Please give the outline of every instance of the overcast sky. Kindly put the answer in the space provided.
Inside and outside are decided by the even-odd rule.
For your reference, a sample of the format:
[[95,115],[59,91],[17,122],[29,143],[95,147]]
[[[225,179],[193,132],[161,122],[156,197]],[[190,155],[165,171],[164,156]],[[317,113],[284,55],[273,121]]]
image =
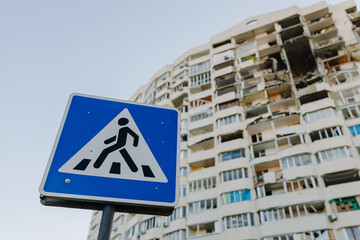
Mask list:
[[[189,49],[209,41],[210,37],[249,17],[296,5],[303,7],[320,1],[314,0],[259,0],[255,1],[231,0],[141,0],[124,1],[118,0],[97,1],[90,0],[0,0],[0,163],[0,233],[1,239],[26,239],[43,240],[86,239],[90,223],[91,211],[41,206],[38,189],[63,113],[68,97],[71,93],[76,92],[121,99],[128,99],[140,85],[145,84],[154,73]],[[327,2],[332,4],[342,2],[333,0]]]

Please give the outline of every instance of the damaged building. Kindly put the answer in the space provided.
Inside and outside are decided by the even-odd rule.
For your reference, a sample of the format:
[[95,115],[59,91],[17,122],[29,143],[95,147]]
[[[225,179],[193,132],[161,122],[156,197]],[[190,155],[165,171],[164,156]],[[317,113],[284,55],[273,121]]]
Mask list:
[[[294,7],[250,18],[212,37],[209,42],[189,50],[156,73],[146,85],[140,87],[130,100],[150,104],[171,106],[181,111],[180,152],[180,202],[171,216],[164,217],[123,213],[115,213],[111,240],[175,240],[260,239],[264,240],[301,239],[323,240],[338,239],[344,240],[359,239],[360,233],[360,75],[360,15],[353,0],[333,5],[322,2],[304,8]],[[96,239],[102,212],[95,211],[92,218],[88,239]]]

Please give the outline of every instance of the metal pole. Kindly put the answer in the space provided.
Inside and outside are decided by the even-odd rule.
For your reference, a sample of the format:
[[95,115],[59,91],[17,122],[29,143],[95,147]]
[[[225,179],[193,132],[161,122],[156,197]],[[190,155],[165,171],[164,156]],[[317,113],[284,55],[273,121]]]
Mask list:
[[113,221],[114,213],[114,205],[104,205],[103,211],[101,219],[98,237],[98,240],[110,240],[111,230]]

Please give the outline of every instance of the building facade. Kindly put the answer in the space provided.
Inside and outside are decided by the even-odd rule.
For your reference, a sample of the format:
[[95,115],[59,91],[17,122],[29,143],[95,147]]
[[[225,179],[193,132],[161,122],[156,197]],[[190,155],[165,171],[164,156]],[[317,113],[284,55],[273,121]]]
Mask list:
[[[304,8],[293,7],[248,19],[221,33],[212,37],[209,42],[189,50],[154,75],[146,86],[140,87],[130,100],[145,103],[172,106],[181,111],[181,135],[180,174],[181,196],[179,204],[172,215],[168,217],[120,213],[115,213],[112,236],[113,240],[258,239],[266,240],[291,239],[342,239],[347,240],[360,239],[360,157],[360,14],[351,0],[335,5],[328,5],[323,2]],[[95,211],[91,223],[88,240],[96,239],[102,212]]]

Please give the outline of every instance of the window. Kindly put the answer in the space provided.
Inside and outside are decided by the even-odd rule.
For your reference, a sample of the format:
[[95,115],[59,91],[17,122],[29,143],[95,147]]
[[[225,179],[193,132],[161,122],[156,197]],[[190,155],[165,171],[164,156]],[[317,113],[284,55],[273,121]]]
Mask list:
[[245,149],[239,149],[234,151],[222,153],[220,155],[220,161],[222,162],[238,158],[243,157],[245,157]]
[[164,100],[169,98],[169,94],[167,93],[165,94],[164,94],[158,98],[156,102],[158,103]]
[[194,87],[203,85],[211,82],[211,74],[210,72],[206,72],[204,73],[190,77],[191,87]]
[[260,142],[263,140],[262,137],[262,133],[257,133],[259,134],[255,134],[251,136],[252,140],[253,143]]
[[173,92],[181,91],[183,88],[188,86],[188,83],[186,82],[184,82],[180,84],[173,88]]
[[111,240],[121,240],[121,234],[118,234],[114,236]]
[[213,209],[216,209],[217,207],[217,199],[215,198],[211,198],[213,199],[199,200],[201,201],[192,202],[188,203],[188,212],[189,214],[196,213]]
[[114,231],[116,231],[118,227],[119,226],[123,224],[123,221],[124,217],[125,216],[121,215],[120,216],[116,218],[117,219],[113,222],[112,229]]
[[317,178],[313,177],[307,177],[309,178],[305,178],[297,180],[285,182],[283,183],[285,188],[285,192],[292,192],[310,189],[319,187],[318,186],[318,183]]
[[98,233],[99,229],[99,224],[97,224],[91,228],[89,232],[89,235],[93,235]]
[[188,120],[181,120],[181,122],[180,126],[181,130],[184,130],[188,128]]
[[308,165],[312,163],[310,154],[302,154],[300,155],[296,155],[282,158],[280,162],[281,164],[281,168],[284,169],[296,167]]
[[262,211],[259,211],[260,221],[262,223],[264,223],[286,219],[299,217],[306,216],[313,214],[321,214],[325,212],[325,206],[324,202],[320,202],[316,203],[315,202],[313,203],[307,203],[295,205],[288,206],[274,209],[270,209]]
[[224,229],[225,230],[234,228],[238,228],[250,226],[255,226],[254,221],[254,217],[252,213],[247,213],[243,214],[240,214],[236,215],[228,216],[223,219]]
[[360,227],[358,226],[354,226],[352,227],[348,227],[344,228],[342,232],[344,236],[343,239],[352,240],[360,240]]
[[199,74],[210,71],[211,68],[210,61],[206,61],[195,65],[190,66],[190,76],[198,75]]
[[160,227],[161,219],[160,217],[153,217],[147,220],[142,223],[142,230],[144,231],[154,228],[158,228]]
[[242,121],[241,120],[240,115],[238,114],[234,114],[236,115],[233,115],[223,118],[218,119],[217,122],[217,127],[224,126],[222,125],[227,125],[233,123]]
[[360,125],[356,125],[354,126],[350,126],[349,128],[353,136],[356,136],[360,134]]
[[188,66],[188,62],[189,61],[185,60],[179,63],[179,64],[174,67],[174,71],[175,71],[182,68],[186,66]]
[[360,105],[358,105],[360,104],[349,107],[343,108],[342,110],[345,120],[359,118],[360,116]]
[[[344,135],[343,134],[341,128],[338,126],[330,128],[327,129],[324,129],[316,131],[310,133],[310,137],[313,143],[315,141],[324,139],[329,138],[336,136]],[[360,128],[359,129],[360,131]]]
[[188,226],[188,237],[200,236],[210,234],[217,233],[219,232],[218,221],[214,221],[216,222],[210,222],[198,224]]
[[188,157],[187,150],[181,150],[180,153],[180,159],[186,159]]
[[190,122],[194,122],[200,120],[211,117],[213,114],[213,112],[211,108],[206,111],[192,116],[190,116]]
[[185,240],[186,236],[186,230],[184,229],[180,229],[182,230],[178,230],[164,235],[164,240]]
[[147,96],[154,90],[156,85],[156,81],[153,81],[147,89],[145,93],[145,96]]
[[341,148],[336,148],[323,151],[317,153],[317,159],[318,163],[321,163],[338,159],[349,157],[351,157],[351,155],[350,150],[346,147],[339,147]]
[[239,179],[244,178],[248,178],[248,172],[246,168],[241,168],[237,169],[223,172],[220,174],[220,178],[222,182],[225,182]]
[[182,77],[188,76],[188,71],[186,70],[182,72],[174,77],[173,82],[179,81],[177,80],[184,78]]
[[187,176],[187,168],[185,167],[181,167],[180,170],[180,175],[181,177],[186,176]]
[[186,216],[186,207],[179,207],[175,209],[171,215],[166,217],[165,220],[165,222],[168,222],[173,221],[180,218],[185,218]]
[[184,197],[186,196],[187,191],[187,187],[185,186],[181,186],[180,188],[181,192],[181,196]]
[[139,225],[140,227],[139,223],[136,223],[136,224],[131,227],[131,228],[126,231],[125,235],[125,239],[128,240],[130,239],[135,235],[139,233]]
[[166,88],[170,87],[170,84],[171,83],[167,82],[163,84],[159,87],[158,88],[157,90],[160,91]]
[[165,73],[158,78],[158,80],[161,80],[162,81],[169,77],[171,77],[171,72],[167,72]]
[[227,102],[217,105],[217,110],[219,111],[224,110],[228,108],[230,108],[234,106],[240,106],[240,104],[239,100],[235,100]]
[[237,191],[229,192],[221,195],[222,199],[222,201],[223,205],[228,204],[234,203],[236,202],[247,201],[251,201],[251,197],[249,188],[244,190],[241,190]]
[[307,123],[318,120],[323,119],[329,118],[335,116],[336,114],[335,110],[331,108],[328,108],[324,109],[317,111],[305,114],[304,117],[305,122]]
[[215,176],[213,177],[207,178],[193,181],[188,183],[189,193],[194,192],[202,191],[205,190],[213,188],[217,187],[216,186],[216,178]]
[[264,237],[263,240],[286,240],[291,239],[298,240],[303,239],[316,240],[332,240],[330,237],[328,230],[314,230],[316,231],[307,232],[293,233],[282,235],[273,236],[269,237]]
[[147,98],[145,101],[145,103],[150,104],[154,104],[155,98],[155,91],[153,91]]

